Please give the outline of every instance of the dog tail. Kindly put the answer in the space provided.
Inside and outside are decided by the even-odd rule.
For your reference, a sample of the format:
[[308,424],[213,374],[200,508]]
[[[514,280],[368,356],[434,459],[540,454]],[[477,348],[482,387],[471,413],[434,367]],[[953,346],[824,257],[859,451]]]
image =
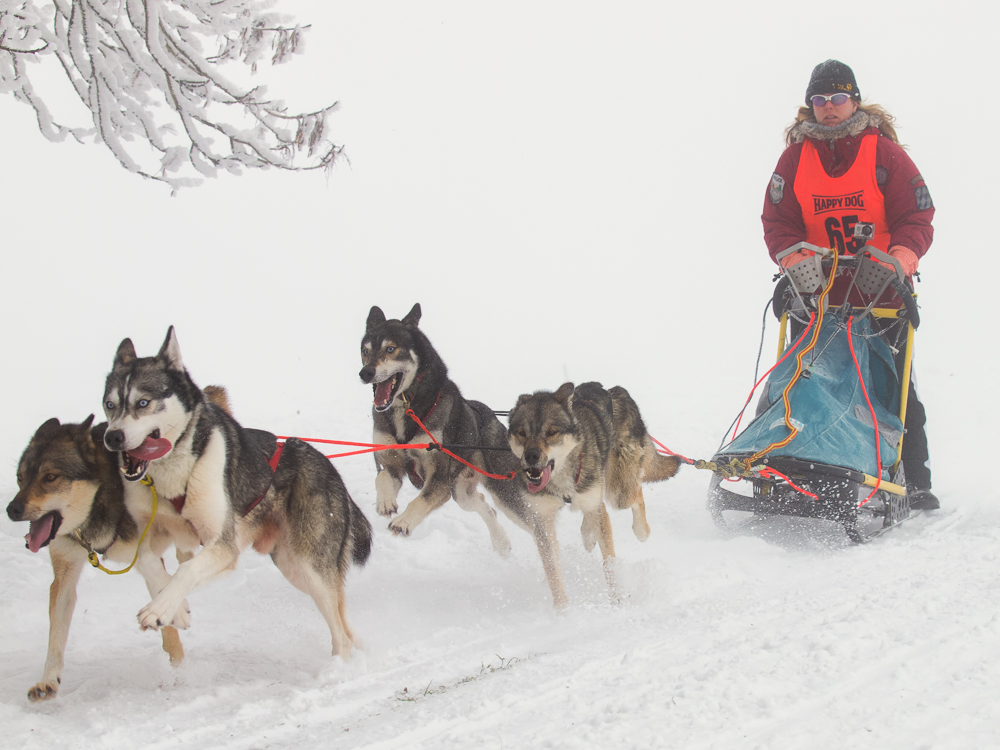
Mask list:
[[645,441],[644,471],[642,479],[643,483],[657,482],[673,477],[680,468],[680,460],[675,456],[668,456],[660,454],[657,450],[651,438],[647,435]]
[[227,390],[223,386],[209,385],[202,390],[207,400],[227,413],[232,417],[232,412]]
[[363,512],[354,503],[350,502],[351,523],[350,528],[352,561],[359,567],[364,567],[370,557],[372,545],[372,528],[371,524]]

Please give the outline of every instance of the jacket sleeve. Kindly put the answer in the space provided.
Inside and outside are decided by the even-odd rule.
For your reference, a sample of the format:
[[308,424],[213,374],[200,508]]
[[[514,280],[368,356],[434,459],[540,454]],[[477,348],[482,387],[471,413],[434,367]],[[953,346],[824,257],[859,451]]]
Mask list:
[[799,143],[788,147],[781,156],[765,192],[762,220],[765,240],[770,256],[774,261],[776,254],[806,239],[806,231],[800,206],[794,191],[794,181],[803,144]]
[[935,212],[928,188],[913,162],[902,148],[886,137],[879,137],[876,157],[877,167],[885,171],[885,179],[881,187],[885,202],[886,219],[890,236],[890,247],[901,245],[913,251],[919,259],[926,253],[933,239],[932,220]]

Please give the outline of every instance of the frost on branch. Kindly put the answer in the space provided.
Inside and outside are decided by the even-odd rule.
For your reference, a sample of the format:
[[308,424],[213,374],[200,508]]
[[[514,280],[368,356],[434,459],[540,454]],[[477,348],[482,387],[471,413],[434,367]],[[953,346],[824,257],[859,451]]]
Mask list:
[[[327,125],[336,103],[311,113],[289,114],[280,101],[267,99],[264,88],[239,85],[222,73],[256,73],[259,62],[280,63],[303,49],[303,27],[284,25],[285,18],[264,10],[271,3],[260,0],[59,0],[40,9],[32,0],[0,0],[0,93],[9,92],[35,110],[41,132],[54,141],[71,134],[79,140],[92,136],[103,142],[127,170],[179,187],[198,183],[198,175],[215,176],[220,168],[237,174],[243,168],[313,169],[330,165],[341,150],[327,138]],[[73,92],[92,114],[93,128],[74,128],[58,123],[32,84],[30,65],[53,55],[71,84]]]

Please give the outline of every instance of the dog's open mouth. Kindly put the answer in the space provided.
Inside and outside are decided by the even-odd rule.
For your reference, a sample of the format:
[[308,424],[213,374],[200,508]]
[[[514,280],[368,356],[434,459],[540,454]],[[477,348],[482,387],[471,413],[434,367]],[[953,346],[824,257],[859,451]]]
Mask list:
[[56,535],[63,519],[61,514],[57,511],[52,511],[38,519],[30,522],[29,531],[25,538],[26,546],[30,551],[35,552],[48,545]]
[[544,468],[540,469],[536,467],[532,467],[524,469],[527,480],[527,488],[529,492],[534,493],[541,491],[548,483],[550,479],[552,470],[554,467],[554,461],[549,461]]
[[150,461],[160,458],[168,454],[172,448],[171,442],[165,438],[160,438],[160,430],[156,429],[146,437],[138,447],[123,453],[123,473],[126,480],[135,482],[142,479],[146,472]]
[[378,412],[383,412],[389,409],[402,381],[401,375],[398,373],[378,383],[373,383],[374,401],[374,409]]

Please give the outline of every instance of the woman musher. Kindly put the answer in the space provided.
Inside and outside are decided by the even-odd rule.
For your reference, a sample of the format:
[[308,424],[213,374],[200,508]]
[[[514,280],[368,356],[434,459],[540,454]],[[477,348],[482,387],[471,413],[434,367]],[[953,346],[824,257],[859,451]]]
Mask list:
[[[806,92],[806,106],[800,108],[794,123],[786,130],[786,148],[780,158],[767,190],[762,218],[765,239],[771,258],[801,241],[835,249],[842,254],[852,254],[862,246],[853,237],[854,225],[860,222],[874,223],[875,235],[867,243],[897,258],[907,276],[912,277],[932,241],[934,206],[922,176],[897,140],[892,117],[876,104],[863,103],[852,69],[837,60],[828,60],[814,67]],[[932,492],[924,411],[911,378],[902,454],[911,508],[936,509],[940,503]],[[802,248],[780,261],[787,268],[814,254]],[[903,327],[896,320],[884,326],[883,336],[898,336]],[[830,295],[836,302],[838,286]]]

